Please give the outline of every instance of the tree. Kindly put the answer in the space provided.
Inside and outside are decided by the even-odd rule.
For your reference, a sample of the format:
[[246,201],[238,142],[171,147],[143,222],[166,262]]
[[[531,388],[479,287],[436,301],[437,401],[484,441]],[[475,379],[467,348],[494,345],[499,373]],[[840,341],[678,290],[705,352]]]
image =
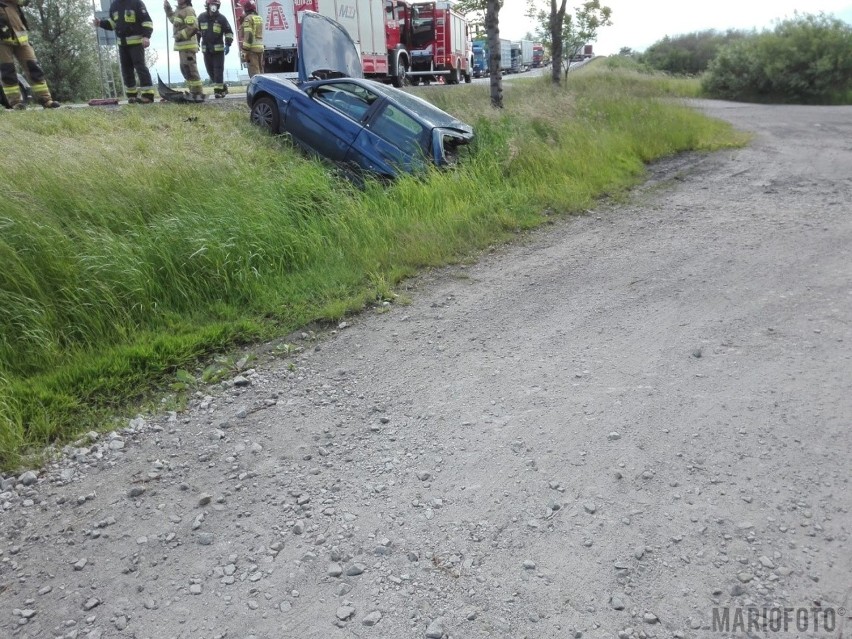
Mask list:
[[77,100],[92,97],[101,93],[97,57],[97,44],[94,32],[90,24],[92,9],[87,0],[32,0],[31,4],[26,8],[30,37],[37,56],[45,72],[46,79],[54,97],[60,101]]
[[502,93],[502,78],[500,54],[499,11],[502,5],[502,0],[460,0],[454,5],[457,10],[465,15],[471,25],[484,24],[488,44],[489,58],[490,95],[491,105],[496,108],[502,108],[503,104]]
[[589,0],[575,9],[575,15],[566,14],[567,0],[561,0],[557,7],[557,0],[550,0],[550,10],[546,11],[537,6],[537,0],[528,0],[527,15],[537,21],[539,25],[537,32],[543,43],[550,48],[553,63],[551,77],[553,84],[559,85],[561,81],[561,72],[564,66],[566,77],[571,59],[581,50],[584,45],[595,40],[599,29],[612,24],[611,19],[612,10],[606,6],[601,6],[600,0]]
[[485,22],[489,51],[490,102],[493,108],[503,108],[502,87],[501,50],[499,32],[499,16],[500,4],[499,0],[487,0],[486,5]]
[[672,37],[667,36],[651,45],[641,56],[641,62],[655,69],[678,75],[696,75],[704,72],[710,62],[721,48],[746,37],[747,32],[731,30],[722,33],[712,30],[708,30]]
[[773,32],[756,33],[739,39],[721,48],[708,66],[702,81],[703,88],[712,97],[744,101],[819,104],[848,104],[852,89],[852,26],[837,18],[820,13],[816,15],[804,14],[778,23]]

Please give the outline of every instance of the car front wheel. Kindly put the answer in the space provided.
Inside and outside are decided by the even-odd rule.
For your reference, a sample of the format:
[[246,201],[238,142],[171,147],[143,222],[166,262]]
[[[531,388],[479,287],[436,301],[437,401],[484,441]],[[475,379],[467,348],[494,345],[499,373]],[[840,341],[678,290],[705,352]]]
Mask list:
[[273,98],[264,96],[254,102],[251,109],[250,121],[254,124],[274,134],[279,133],[280,119],[280,115],[277,104]]
[[393,79],[393,86],[397,88],[401,88],[408,85],[409,81],[407,76],[408,66],[404,58],[400,57],[397,64],[397,73]]

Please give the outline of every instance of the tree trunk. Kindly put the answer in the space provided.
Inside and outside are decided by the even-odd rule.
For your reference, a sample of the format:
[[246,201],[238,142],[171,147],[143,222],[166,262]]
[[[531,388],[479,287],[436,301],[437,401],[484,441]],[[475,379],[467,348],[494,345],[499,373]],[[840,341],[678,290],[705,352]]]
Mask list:
[[551,0],[550,26],[552,49],[552,56],[551,79],[554,85],[559,86],[561,82],[561,77],[563,53],[563,45],[562,30],[566,8],[567,0],[561,0],[561,5],[557,11],[556,0]]
[[499,20],[500,0],[487,0],[486,4],[485,23],[488,44],[490,89],[491,105],[495,108],[503,108],[502,87],[501,54],[499,27]]

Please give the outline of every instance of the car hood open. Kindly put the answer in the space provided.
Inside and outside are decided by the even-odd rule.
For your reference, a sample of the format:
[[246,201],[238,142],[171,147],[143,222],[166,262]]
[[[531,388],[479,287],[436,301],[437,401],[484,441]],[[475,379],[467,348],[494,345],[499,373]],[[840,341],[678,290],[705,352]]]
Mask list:
[[298,81],[303,82],[313,79],[323,79],[343,77],[363,78],[362,64],[358,50],[346,30],[338,23],[315,12],[306,10],[301,14],[301,34],[298,41]]

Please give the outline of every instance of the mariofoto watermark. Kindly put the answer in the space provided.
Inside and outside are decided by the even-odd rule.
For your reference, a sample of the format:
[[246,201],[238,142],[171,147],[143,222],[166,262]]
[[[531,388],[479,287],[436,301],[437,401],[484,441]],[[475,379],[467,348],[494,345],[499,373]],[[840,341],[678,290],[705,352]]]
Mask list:
[[749,607],[745,608],[735,607],[717,607],[712,609],[712,630],[716,632],[794,632],[805,633],[832,632],[842,625],[847,613],[846,608],[818,607]]

